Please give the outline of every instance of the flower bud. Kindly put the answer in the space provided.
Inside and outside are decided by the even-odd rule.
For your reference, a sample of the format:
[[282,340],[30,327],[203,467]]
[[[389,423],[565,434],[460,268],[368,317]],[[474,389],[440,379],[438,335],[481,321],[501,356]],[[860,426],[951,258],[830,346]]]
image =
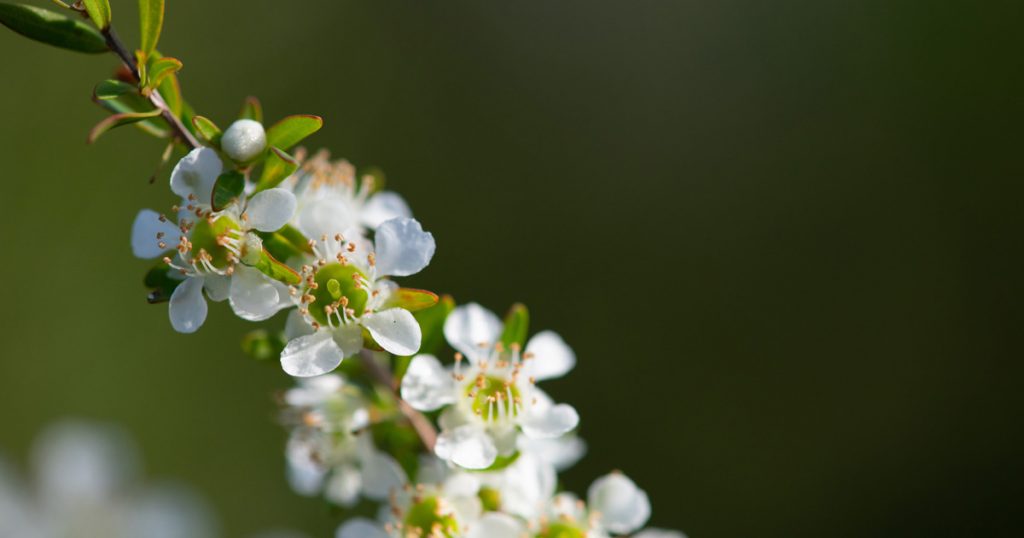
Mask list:
[[233,160],[239,162],[245,162],[259,155],[266,147],[266,134],[262,124],[253,120],[243,119],[234,122],[223,134],[221,140],[221,149]]

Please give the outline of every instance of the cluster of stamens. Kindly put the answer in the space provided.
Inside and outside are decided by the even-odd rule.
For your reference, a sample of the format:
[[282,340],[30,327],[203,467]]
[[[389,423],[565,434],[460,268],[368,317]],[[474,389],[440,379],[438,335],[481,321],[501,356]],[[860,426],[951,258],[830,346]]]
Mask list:
[[[347,268],[358,247],[355,242],[348,242],[341,233],[330,236],[324,234],[317,240],[310,239],[307,244],[315,259],[313,263],[303,265],[300,269],[301,287],[289,286],[289,293],[297,301],[299,312],[314,329],[318,329],[323,325],[311,315],[311,308],[321,308],[328,326],[333,328],[354,322],[359,313],[350,306],[350,298],[341,292],[342,286],[338,282],[338,290],[329,290],[333,296],[337,292],[338,296],[335,300],[323,305],[313,305],[318,299],[315,293],[322,285],[316,281],[317,274],[324,268],[334,263]],[[353,289],[367,292],[370,297],[377,297],[379,292],[372,289],[372,277],[367,277],[357,270],[351,273],[351,285]],[[371,252],[367,256],[367,265],[372,276],[376,265],[375,255]],[[366,306],[362,313],[372,312],[372,308]],[[334,281],[328,281],[328,286]]]
[[374,189],[376,181],[372,175],[364,175],[356,182],[356,168],[345,159],[331,161],[328,150],[321,150],[306,160],[305,155],[298,155],[297,159],[303,163],[298,174],[294,175],[297,183],[305,183],[305,189],[314,191],[323,188],[335,188],[340,187],[346,189],[351,198],[357,201],[364,201]]
[[[213,255],[204,247],[196,248],[189,236],[196,226],[196,222],[188,219],[179,219],[178,228],[181,234],[177,245],[172,248],[177,251],[179,263],[169,256],[163,257],[162,261],[170,267],[187,276],[203,274],[232,275],[239,260],[242,256],[245,234],[242,230],[230,226],[214,238],[215,246],[223,248],[225,252],[226,266],[222,268],[215,265]],[[198,218],[204,219],[209,226],[222,217],[209,212],[203,213],[201,207],[195,210]],[[164,232],[157,232],[156,239],[158,247],[164,250],[169,248]],[[165,215],[160,215],[158,219],[162,222],[169,221]],[[173,206],[175,212],[180,208]]]
[[[499,342],[494,344],[481,343],[477,345],[482,349],[491,349],[490,356],[470,368],[476,371],[468,378],[463,372],[462,363],[465,357],[460,353],[455,353],[455,367],[452,374],[454,380],[465,387],[465,393],[473,413],[487,420],[510,420],[522,412],[524,404],[524,395],[520,393],[519,381],[526,361],[533,359],[533,353],[522,353],[519,343],[514,343],[506,347]],[[537,403],[536,397],[530,397],[526,400],[532,405]],[[529,377],[529,386],[533,386],[536,382],[535,378]]]

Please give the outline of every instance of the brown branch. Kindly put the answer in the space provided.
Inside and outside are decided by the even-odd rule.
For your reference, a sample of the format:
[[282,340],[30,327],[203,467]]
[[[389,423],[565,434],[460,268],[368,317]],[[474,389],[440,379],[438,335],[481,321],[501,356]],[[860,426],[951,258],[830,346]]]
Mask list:
[[[181,141],[193,149],[200,147],[200,143],[184,125],[178,117],[172,112],[159,92],[154,88],[150,93],[148,97],[150,101],[157,109],[161,111],[161,115]],[[119,39],[112,26],[106,28],[101,30],[109,49],[116,54],[130,71],[137,81],[142,80],[134,57]]]
[[410,423],[427,449],[432,452],[437,438],[437,432],[430,420],[421,413],[410,406],[399,394],[396,381],[387,367],[380,364],[375,360],[372,353],[364,350],[359,355],[363,365],[372,377],[381,385],[387,388],[389,392],[394,398],[399,409]]

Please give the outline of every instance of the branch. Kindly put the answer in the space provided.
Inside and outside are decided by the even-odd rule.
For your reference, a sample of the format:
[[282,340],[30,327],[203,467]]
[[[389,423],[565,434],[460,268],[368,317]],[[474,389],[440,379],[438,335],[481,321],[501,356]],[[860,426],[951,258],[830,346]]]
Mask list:
[[371,352],[364,350],[359,355],[363,365],[374,379],[381,385],[387,388],[389,392],[394,398],[401,412],[411,424],[414,429],[427,449],[432,452],[437,438],[437,433],[433,425],[428,418],[405,402],[397,391],[396,381],[387,367],[380,364],[375,360]]
[[[150,101],[157,109],[161,111],[161,115],[169,125],[179,139],[192,149],[200,147],[200,143],[184,125],[179,118],[174,115],[159,92],[154,88],[148,97]],[[120,40],[111,25],[101,31],[110,50],[116,54],[130,71],[137,81],[141,81],[136,60]]]

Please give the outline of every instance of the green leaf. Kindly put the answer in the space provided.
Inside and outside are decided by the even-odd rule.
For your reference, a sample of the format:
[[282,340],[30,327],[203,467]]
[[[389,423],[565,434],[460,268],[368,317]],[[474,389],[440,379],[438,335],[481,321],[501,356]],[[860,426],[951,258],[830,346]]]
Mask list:
[[399,307],[409,311],[414,312],[430,308],[434,306],[438,303],[439,299],[435,293],[424,290],[409,288],[399,288],[388,300],[387,307]]
[[28,38],[65,49],[86,53],[103,53],[109,51],[104,37],[96,30],[84,22],[58,13],[32,6],[6,3],[0,3],[0,23]]
[[210,120],[204,116],[196,115],[192,118],[192,123],[200,137],[204,139],[215,147],[219,147],[220,143],[220,139],[222,135],[222,131]]
[[106,30],[110,25],[112,16],[110,6],[108,0],[83,0],[84,6],[92,21],[102,30]]
[[160,35],[163,22],[164,12],[164,0],[139,0],[140,26],[140,37],[141,43],[140,48],[144,55],[148,57],[156,48]]
[[53,3],[61,7],[71,9],[72,7],[72,3],[69,3],[62,0],[52,0]]
[[231,170],[220,175],[217,179],[213,188],[211,204],[214,211],[221,211],[242,195],[245,185],[245,176],[241,173],[235,170]]
[[528,335],[529,321],[529,315],[526,306],[520,303],[516,303],[510,309],[505,319],[503,332],[501,336],[501,341],[506,347],[513,344],[524,345]]
[[174,74],[181,69],[183,65],[181,61],[172,57],[163,57],[150,62],[148,69],[148,78],[146,87],[150,89],[159,87],[166,77]]
[[241,345],[244,352],[257,360],[277,359],[287,343],[282,332],[271,333],[263,329],[259,329],[250,332],[244,336]]
[[257,192],[275,187],[282,181],[289,176],[298,168],[299,164],[295,158],[276,147],[272,147],[264,163],[264,167],[259,180],[254,191]]
[[94,89],[94,100],[101,101],[105,101],[119,98],[125,95],[138,94],[138,89],[135,85],[113,79],[100,82]]
[[161,260],[147,272],[144,278],[144,285],[151,291],[146,300],[152,304],[163,302],[168,300],[173,292],[183,281],[179,278],[172,277],[171,272],[175,270],[170,268]]
[[295,228],[288,224],[274,232],[257,232],[263,241],[263,245],[276,259],[287,260],[293,257],[311,253],[307,238]]
[[257,262],[251,266],[268,276],[283,283],[290,285],[296,285],[301,282],[301,278],[298,273],[286,265],[275,259],[264,247]]
[[245,101],[239,115],[239,119],[250,119],[262,123],[263,119],[263,113],[261,103],[256,97],[250,96]]
[[[185,104],[182,97],[179,80],[175,73],[171,73],[164,77],[162,82],[158,85],[158,90],[168,107],[176,117],[182,118]],[[190,126],[190,122],[186,122],[186,126]]]
[[[137,88],[129,84],[130,92],[123,87],[118,87],[117,84],[124,84],[117,81],[104,81],[94,91],[94,101],[105,109],[115,114],[130,113],[148,113],[155,110],[150,102],[139,94]],[[134,125],[151,135],[161,138],[169,137],[170,133],[165,124],[161,119],[155,117],[136,122]]]
[[268,147],[276,147],[286,151],[305,138],[319,130],[324,123],[321,117],[310,115],[293,115],[283,119],[269,128],[266,133]]
[[87,143],[93,143],[102,135],[110,130],[120,126],[126,125],[157,117],[162,113],[158,110],[154,110],[147,112],[130,112],[114,114],[97,123],[90,132],[87,139]]

